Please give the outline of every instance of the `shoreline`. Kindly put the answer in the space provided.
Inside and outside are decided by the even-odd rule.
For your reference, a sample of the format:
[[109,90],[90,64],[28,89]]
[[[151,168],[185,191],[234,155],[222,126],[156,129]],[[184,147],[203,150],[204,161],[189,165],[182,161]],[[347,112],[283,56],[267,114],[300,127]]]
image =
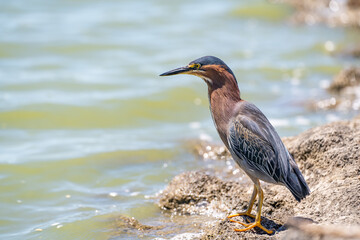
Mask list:
[[[310,129],[294,137],[283,138],[284,142],[289,151],[294,157],[310,187],[312,194],[298,204],[286,188],[272,184],[262,183],[265,197],[262,218],[262,224],[270,229],[275,229],[276,233],[270,236],[257,229],[242,233],[233,232],[233,228],[241,226],[221,218],[232,213],[241,212],[246,208],[251,192],[252,184],[239,182],[233,179],[222,179],[203,171],[186,172],[176,176],[159,196],[159,207],[172,214],[189,215],[209,215],[217,213],[219,217],[208,226],[204,225],[200,239],[281,239],[296,235],[305,239],[312,239],[327,233],[329,239],[337,237],[348,238],[350,233],[337,226],[346,226],[352,229],[360,229],[360,204],[360,180],[359,176],[360,170],[359,144],[360,140],[360,115],[352,120],[334,122]],[[360,231],[352,231],[352,238],[360,238]],[[212,146],[211,149],[221,148],[221,146]],[[337,229],[336,234],[330,229]],[[309,228],[305,226],[311,224]]]

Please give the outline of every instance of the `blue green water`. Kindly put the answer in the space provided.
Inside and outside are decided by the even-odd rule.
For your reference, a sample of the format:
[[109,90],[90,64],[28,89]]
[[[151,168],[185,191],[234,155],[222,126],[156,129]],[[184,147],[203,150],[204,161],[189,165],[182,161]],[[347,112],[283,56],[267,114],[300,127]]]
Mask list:
[[136,1],[54,0],[0,1],[0,218],[0,239],[151,239],[156,237],[169,238],[176,236],[176,232],[161,235],[122,231],[114,225],[113,219],[120,215],[134,217],[145,224],[163,224],[174,221],[157,207],[154,197],[176,174],[189,170],[205,168],[203,162],[197,160],[185,146],[187,141],[202,139],[219,142],[209,114],[206,85],[198,78],[184,75],[171,78],[159,78],[160,73],[186,64],[192,60],[205,55],[215,55],[224,60],[233,70],[237,77],[243,98],[253,102],[266,114],[282,136],[296,135],[306,129],[334,120],[350,118],[355,113],[340,111],[311,111],[307,106],[312,99],[327,98],[324,88],[343,67],[359,63],[354,60],[334,56],[327,46],[332,44],[336,50],[360,41],[360,33],[353,29],[329,28],[325,26],[310,26],[292,25],[287,20],[292,10],[286,6],[269,4],[265,1],[216,1],[212,0],[188,1],[142,0]]

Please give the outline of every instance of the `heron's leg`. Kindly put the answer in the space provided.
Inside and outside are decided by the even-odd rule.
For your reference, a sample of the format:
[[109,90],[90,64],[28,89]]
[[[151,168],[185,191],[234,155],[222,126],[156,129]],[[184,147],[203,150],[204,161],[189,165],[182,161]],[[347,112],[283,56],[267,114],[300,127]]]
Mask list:
[[[251,214],[252,208],[254,204],[256,196],[257,196],[257,189],[254,183],[254,187],[252,195],[247,209],[245,212],[231,215],[226,218],[230,218],[238,216],[247,216],[251,217],[255,219],[255,215]],[[237,222],[239,221],[235,221],[230,219],[231,222]]]
[[251,229],[255,227],[259,227],[260,228],[264,231],[269,234],[271,234],[274,232],[271,230],[269,230],[265,228],[265,227],[261,225],[261,210],[263,202],[263,192],[260,186],[260,182],[258,180],[257,183],[255,183],[256,188],[259,195],[258,204],[257,214],[256,215],[255,222],[250,224],[245,224],[247,225],[241,224],[245,226],[245,228],[241,229],[233,229],[236,231],[243,232]]

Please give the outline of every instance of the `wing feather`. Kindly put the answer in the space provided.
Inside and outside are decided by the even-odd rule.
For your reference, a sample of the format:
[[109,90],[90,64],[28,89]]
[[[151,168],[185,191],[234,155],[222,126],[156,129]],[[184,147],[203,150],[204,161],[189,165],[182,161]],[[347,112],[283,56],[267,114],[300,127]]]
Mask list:
[[251,169],[259,174],[264,174],[269,178],[276,182],[281,182],[281,178],[287,175],[290,169],[289,160],[289,154],[275,130],[261,111],[254,105],[250,103],[246,103],[242,109],[243,113],[238,114],[236,118],[231,121],[228,134],[228,142],[231,149],[241,160],[245,161],[247,165],[251,167]]
[[228,143],[231,152],[234,158],[238,163],[249,175],[265,181],[284,184],[291,192],[295,198],[299,201],[311,193],[305,180],[292,157],[284,145],[279,136],[274,128],[262,112],[254,105],[247,102],[243,101],[238,104],[236,117],[231,120],[228,126]]

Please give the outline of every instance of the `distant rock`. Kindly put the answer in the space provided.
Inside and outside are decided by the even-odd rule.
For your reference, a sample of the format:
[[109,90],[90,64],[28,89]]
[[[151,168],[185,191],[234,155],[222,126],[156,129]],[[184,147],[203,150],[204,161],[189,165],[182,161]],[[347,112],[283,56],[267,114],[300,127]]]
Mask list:
[[291,18],[292,21],[296,23],[304,23],[310,25],[321,23],[334,27],[360,27],[360,1],[356,0],[291,0],[272,0],[272,2],[279,3],[285,3],[291,5],[295,10]]
[[360,58],[360,46],[359,44],[357,45],[348,47],[341,51],[339,55],[345,57],[356,58]]
[[351,68],[344,69],[337,75],[334,78],[332,82],[327,90],[332,95],[330,98],[318,101],[315,105],[315,109],[329,110],[333,109],[349,111],[349,110],[353,110],[357,111],[360,110],[360,67],[349,67]]
[[349,87],[360,86],[360,68],[355,67],[351,67],[343,70],[335,77],[329,88],[330,91],[338,93]]

